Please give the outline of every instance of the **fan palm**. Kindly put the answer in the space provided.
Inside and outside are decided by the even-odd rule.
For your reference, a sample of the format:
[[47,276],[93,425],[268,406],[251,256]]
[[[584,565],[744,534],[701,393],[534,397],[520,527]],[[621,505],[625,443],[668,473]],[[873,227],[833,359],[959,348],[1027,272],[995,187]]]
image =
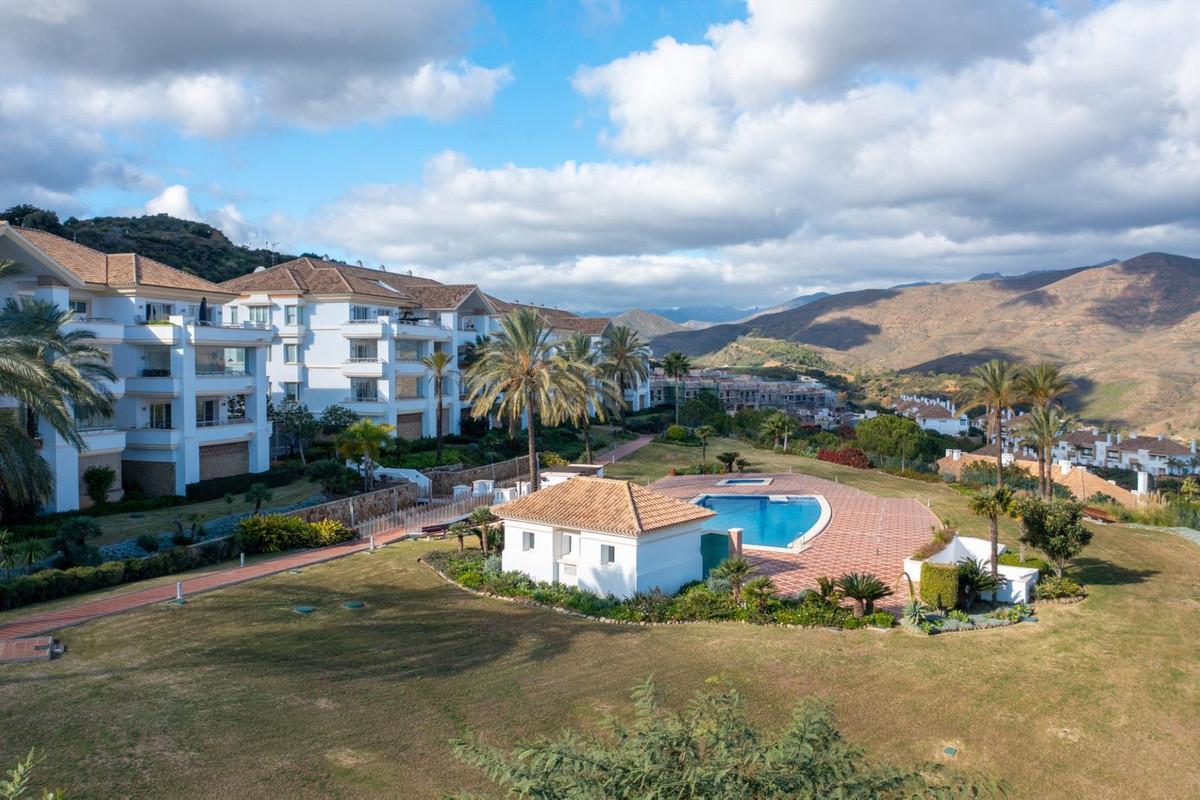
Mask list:
[[425,367],[427,375],[434,385],[436,417],[435,432],[436,437],[435,454],[435,463],[440,465],[442,456],[444,429],[444,413],[443,409],[444,389],[444,379],[455,372],[452,368],[453,358],[447,351],[437,350],[421,359],[421,364]]
[[1077,423],[1057,405],[1035,405],[1027,414],[1022,425],[1027,439],[1036,449],[1039,475],[1038,480],[1039,493],[1048,498],[1052,493],[1052,475],[1051,471],[1052,453],[1055,442],[1075,428]]
[[567,360],[569,368],[574,371],[585,386],[585,394],[572,399],[568,413],[572,421],[580,427],[584,442],[584,463],[592,464],[593,454],[590,433],[591,419],[594,415],[599,422],[605,422],[609,411],[622,409],[624,405],[623,393],[617,382],[610,377],[608,369],[601,360],[602,356],[593,345],[591,337],[583,333],[575,333],[560,344],[559,351]]
[[691,370],[691,363],[689,358],[681,352],[673,352],[666,355],[662,362],[662,368],[665,375],[675,381],[675,423],[679,424],[682,389],[681,381]]
[[963,598],[963,609],[969,611],[975,600],[983,594],[991,593],[994,600],[996,592],[1004,586],[1006,579],[984,569],[975,558],[965,557],[958,562],[957,567],[959,590]]
[[480,539],[482,553],[486,556],[489,551],[489,537],[492,527],[501,520],[487,506],[482,506],[473,510],[467,519],[473,525]]
[[879,578],[869,573],[850,572],[842,575],[837,579],[836,584],[842,595],[851,599],[854,603],[854,613],[857,618],[874,612],[874,602],[878,600],[893,594],[892,590],[885,585]]
[[[46,300],[9,298],[0,311],[0,386],[4,395],[13,399],[31,416],[46,422],[70,445],[84,450],[84,442],[75,425],[73,412],[112,413],[113,397],[101,380],[112,379],[113,374],[106,365],[108,353],[93,344],[94,335],[87,331],[64,331],[62,326],[73,318],[72,312],[63,310]],[[6,411],[0,414],[0,491],[12,504],[25,505],[39,502],[53,491],[53,475],[18,413]],[[0,280],[19,273],[21,269],[10,261],[0,264]]]
[[1017,387],[1025,399],[1037,406],[1049,406],[1073,388],[1072,383],[1062,376],[1060,367],[1048,362],[1043,362],[1021,370],[1017,377]]
[[1011,362],[994,359],[974,368],[965,383],[961,395],[964,413],[975,408],[982,408],[986,411],[988,432],[997,445],[996,462],[996,483],[998,487],[1003,485],[1003,412],[1011,408],[1022,396],[1017,380],[1018,371]]
[[741,593],[744,602],[760,614],[772,597],[778,593],[777,587],[768,576],[757,576],[747,581],[742,588]]
[[[612,325],[604,331],[600,346],[600,353],[603,360],[603,368],[609,379],[616,382],[623,396],[623,390],[636,387],[639,383],[648,379],[649,348],[640,338],[637,332],[629,326],[621,325]],[[619,412],[622,429],[624,428],[624,406],[622,405]]]
[[701,465],[703,466],[706,461],[706,456],[707,440],[711,437],[714,432],[713,427],[706,425],[701,425],[696,428],[694,432],[695,436],[700,440],[702,448],[702,454]]
[[749,561],[741,557],[731,557],[726,559],[710,571],[711,576],[729,581],[732,596],[738,600],[741,596],[741,589],[743,584],[753,572],[753,568]]
[[779,447],[781,439],[784,450],[788,448],[788,439],[795,430],[795,419],[784,411],[777,411],[769,416],[763,423],[762,434],[772,437],[773,447]]
[[387,424],[377,424],[368,419],[360,419],[338,434],[336,441],[337,452],[345,458],[361,460],[364,478],[364,490],[369,491],[373,482],[375,461],[383,447],[390,439],[394,427]]
[[969,503],[970,510],[977,515],[989,519],[991,552],[991,574],[998,579],[999,575],[998,568],[999,547],[998,536],[998,522],[999,518],[1011,512],[1013,503],[1013,492],[1006,487],[1001,486],[990,489],[984,489],[978,492],[970,498]]
[[482,348],[477,361],[466,371],[473,417],[484,418],[495,412],[513,426],[525,419],[527,423],[527,438],[531,489],[536,490],[540,487],[536,448],[536,428],[539,420],[552,425],[569,418],[573,400],[585,393],[584,383],[565,357],[557,352],[551,341],[552,330],[546,326],[540,313],[531,309],[516,309],[499,320],[500,331]]
[[[250,486],[244,496],[245,503],[254,505],[254,515],[259,516],[263,503],[272,501],[273,496],[266,484],[261,482],[256,482]],[[177,514],[175,523],[180,534],[182,534],[182,525]]]

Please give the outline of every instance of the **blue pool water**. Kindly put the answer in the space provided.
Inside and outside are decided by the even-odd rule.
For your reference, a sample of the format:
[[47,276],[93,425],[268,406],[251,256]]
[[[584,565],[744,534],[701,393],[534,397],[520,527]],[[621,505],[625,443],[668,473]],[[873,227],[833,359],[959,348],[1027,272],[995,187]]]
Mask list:
[[769,480],[758,478],[749,478],[745,479],[726,479],[720,482],[723,485],[765,485],[769,484]]
[[812,497],[789,497],[785,500],[771,501],[768,496],[748,495],[706,495],[697,504],[717,512],[717,516],[704,524],[706,528],[725,530],[736,527],[744,529],[743,544],[773,547],[787,547],[814,527],[821,517],[821,506],[817,499]]

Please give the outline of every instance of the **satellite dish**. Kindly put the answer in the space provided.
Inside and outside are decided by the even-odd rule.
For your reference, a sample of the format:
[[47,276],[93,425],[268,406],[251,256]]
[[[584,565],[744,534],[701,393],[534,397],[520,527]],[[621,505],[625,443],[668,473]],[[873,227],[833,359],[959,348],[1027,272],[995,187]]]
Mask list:
[[262,272],[266,270],[266,266],[257,266],[253,271],[253,273],[257,273]]

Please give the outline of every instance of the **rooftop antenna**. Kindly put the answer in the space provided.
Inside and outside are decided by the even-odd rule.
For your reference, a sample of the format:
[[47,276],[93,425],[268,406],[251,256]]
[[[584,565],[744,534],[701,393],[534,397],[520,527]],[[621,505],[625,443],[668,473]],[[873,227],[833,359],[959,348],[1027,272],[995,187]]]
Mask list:
[[271,253],[271,263],[274,267],[276,263],[276,254],[275,249],[280,244],[277,242],[265,241],[264,244],[265,248]]

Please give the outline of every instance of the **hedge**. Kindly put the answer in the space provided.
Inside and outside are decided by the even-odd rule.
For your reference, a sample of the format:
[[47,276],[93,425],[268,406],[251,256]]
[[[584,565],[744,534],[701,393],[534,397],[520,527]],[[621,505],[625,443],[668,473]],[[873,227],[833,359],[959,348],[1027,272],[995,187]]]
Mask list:
[[65,570],[49,569],[0,582],[0,609],[10,609],[139,580],[185,571],[230,557],[232,552],[227,542],[216,542],[194,549],[179,547],[148,557],[109,562],[96,566],[73,567]]
[[1014,566],[1039,569],[1040,573],[1039,578],[1044,578],[1053,574],[1054,570],[1046,560],[1033,556],[1029,556],[1022,562],[1018,552],[1009,551],[1001,554],[998,560],[1000,565]]
[[188,502],[197,502],[220,499],[229,494],[237,495],[244,494],[254,483],[263,483],[269,488],[275,488],[291,483],[303,474],[303,467],[291,464],[274,467],[262,473],[251,473],[205,480],[187,486],[186,495]]
[[247,517],[239,522],[233,540],[237,547],[247,553],[267,553],[295,549],[321,547],[354,538],[355,532],[336,520],[328,519],[310,523],[294,516],[274,514]]
[[954,564],[937,564],[926,561],[922,563],[919,587],[920,599],[930,606],[940,609],[947,609],[954,608],[958,602],[959,588],[958,566]]
[[829,462],[860,469],[870,469],[872,465],[866,455],[859,448],[849,447],[834,450],[823,448],[818,450],[817,456],[818,460]]

